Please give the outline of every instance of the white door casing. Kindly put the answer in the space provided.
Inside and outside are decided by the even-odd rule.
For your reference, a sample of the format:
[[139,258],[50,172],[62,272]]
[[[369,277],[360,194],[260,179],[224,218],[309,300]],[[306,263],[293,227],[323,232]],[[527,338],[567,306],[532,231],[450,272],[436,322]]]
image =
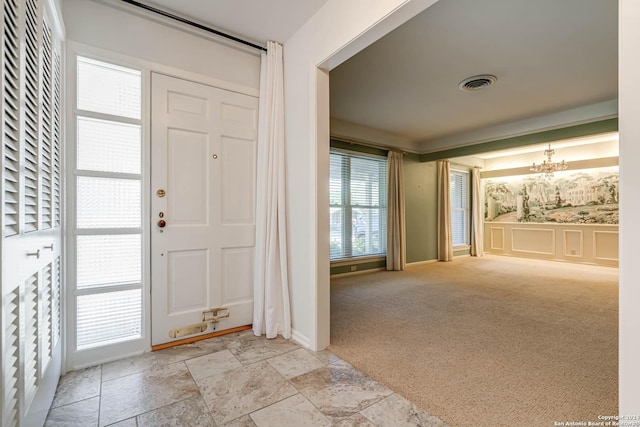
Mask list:
[[[170,338],[169,330],[201,322],[203,310],[220,307],[228,308],[230,316],[221,320],[215,327],[218,331],[250,324],[252,320],[253,300],[253,258],[255,242],[255,193],[258,114],[258,98],[159,74],[152,72],[151,188],[152,346],[172,341],[185,337]],[[210,324],[202,334],[213,332],[214,328]],[[167,224],[162,228],[157,224],[162,220]],[[164,197],[158,196],[158,190],[164,190]]]

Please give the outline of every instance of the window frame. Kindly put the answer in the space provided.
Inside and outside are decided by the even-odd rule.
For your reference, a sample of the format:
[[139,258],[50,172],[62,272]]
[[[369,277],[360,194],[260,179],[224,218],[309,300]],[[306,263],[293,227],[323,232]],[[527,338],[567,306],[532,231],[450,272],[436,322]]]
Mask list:
[[[147,219],[149,215],[148,195],[150,191],[148,178],[149,170],[150,137],[148,127],[150,112],[149,102],[150,76],[150,64],[130,57],[68,40],[66,87],[67,104],[66,113],[67,138],[66,161],[66,180],[67,184],[66,199],[66,265],[67,277],[65,301],[66,305],[66,369],[77,369],[122,358],[128,355],[139,354],[150,348],[150,296],[149,228]],[[85,289],[76,289],[76,237],[86,234],[103,234],[100,229],[77,230],[76,217],[76,202],[77,180],[79,176],[90,176],[116,178],[132,178],[135,176],[141,178],[142,204],[141,225],[139,229],[141,233],[142,276],[140,284],[132,284],[119,287],[108,286]],[[77,122],[79,116],[109,120],[114,117],[108,114],[86,112],[78,108],[77,89],[78,80],[77,71],[78,57],[81,57],[139,71],[141,78],[141,114],[140,119],[123,118],[123,122],[141,125],[141,167],[140,174],[135,174],[83,171],[77,169],[78,141]],[[81,295],[124,290],[141,289],[141,337],[116,343],[82,349],[77,349],[77,298]]]
[[471,209],[471,185],[470,181],[471,177],[470,171],[460,168],[451,168],[450,170],[450,181],[452,181],[455,175],[463,177],[463,181],[466,185],[467,197],[465,205],[461,207],[453,207],[453,197],[451,197],[451,226],[453,231],[454,227],[454,223],[455,219],[454,212],[463,212],[464,220],[464,243],[456,243],[452,232],[452,244],[455,249],[469,248],[471,244],[471,221],[470,217]]
[[[343,250],[343,256],[332,258],[330,253],[330,261],[331,265],[336,266],[343,264],[351,264],[361,262],[366,262],[379,259],[384,259],[386,256],[387,210],[387,193],[388,189],[387,176],[387,160],[386,156],[331,147],[330,152],[330,156],[335,153],[343,157],[340,158],[349,162],[347,166],[341,165],[342,176],[341,179],[341,200],[339,204],[332,204],[329,196],[329,209],[336,208],[341,209],[343,213],[342,220],[342,242],[349,242],[348,247],[348,251]],[[385,163],[380,173],[378,183],[384,179],[384,192],[380,191],[379,198],[379,205],[353,205],[351,202],[351,172],[350,161],[354,158],[370,159]],[[374,209],[385,212],[379,215],[379,229],[383,235],[380,240],[380,244],[382,248],[381,252],[358,255],[353,255],[352,234],[353,230],[352,226],[353,214],[354,209]],[[344,256],[345,251],[349,254]]]

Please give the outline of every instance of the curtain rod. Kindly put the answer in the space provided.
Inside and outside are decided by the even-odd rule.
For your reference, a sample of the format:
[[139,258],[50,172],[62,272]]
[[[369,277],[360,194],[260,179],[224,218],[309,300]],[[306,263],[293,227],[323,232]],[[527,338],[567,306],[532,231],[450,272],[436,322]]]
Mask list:
[[397,152],[405,154],[406,153],[419,155],[418,152],[387,145],[373,143],[351,138],[334,135],[330,135],[330,139],[336,141],[354,145],[354,144],[377,149]]
[[173,14],[133,0],[120,0],[123,2],[146,10],[163,16],[197,28],[214,34],[259,50],[267,52],[266,48],[250,42],[231,35],[200,24],[179,16]]

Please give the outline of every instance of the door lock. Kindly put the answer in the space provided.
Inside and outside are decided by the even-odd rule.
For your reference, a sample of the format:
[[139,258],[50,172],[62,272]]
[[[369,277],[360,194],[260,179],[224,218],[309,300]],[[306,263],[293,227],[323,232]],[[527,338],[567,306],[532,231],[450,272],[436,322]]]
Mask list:
[[163,228],[166,226],[166,221],[161,219],[157,223],[158,227]]

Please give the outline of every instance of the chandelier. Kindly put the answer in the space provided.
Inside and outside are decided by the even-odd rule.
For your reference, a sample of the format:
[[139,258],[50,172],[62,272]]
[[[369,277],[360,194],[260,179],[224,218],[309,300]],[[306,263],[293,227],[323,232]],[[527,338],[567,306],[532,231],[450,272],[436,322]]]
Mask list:
[[568,168],[568,164],[563,160],[560,162],[553,162],[552,157],[555,152],[549,144],[549,148],[544,151],[546,158],[541,164],[536,165],[535,161],[530,169],[530,171],[538,173],[544,173],[545,177],[549,178],[554,176],[554,172],[559,171],[565,170]]

